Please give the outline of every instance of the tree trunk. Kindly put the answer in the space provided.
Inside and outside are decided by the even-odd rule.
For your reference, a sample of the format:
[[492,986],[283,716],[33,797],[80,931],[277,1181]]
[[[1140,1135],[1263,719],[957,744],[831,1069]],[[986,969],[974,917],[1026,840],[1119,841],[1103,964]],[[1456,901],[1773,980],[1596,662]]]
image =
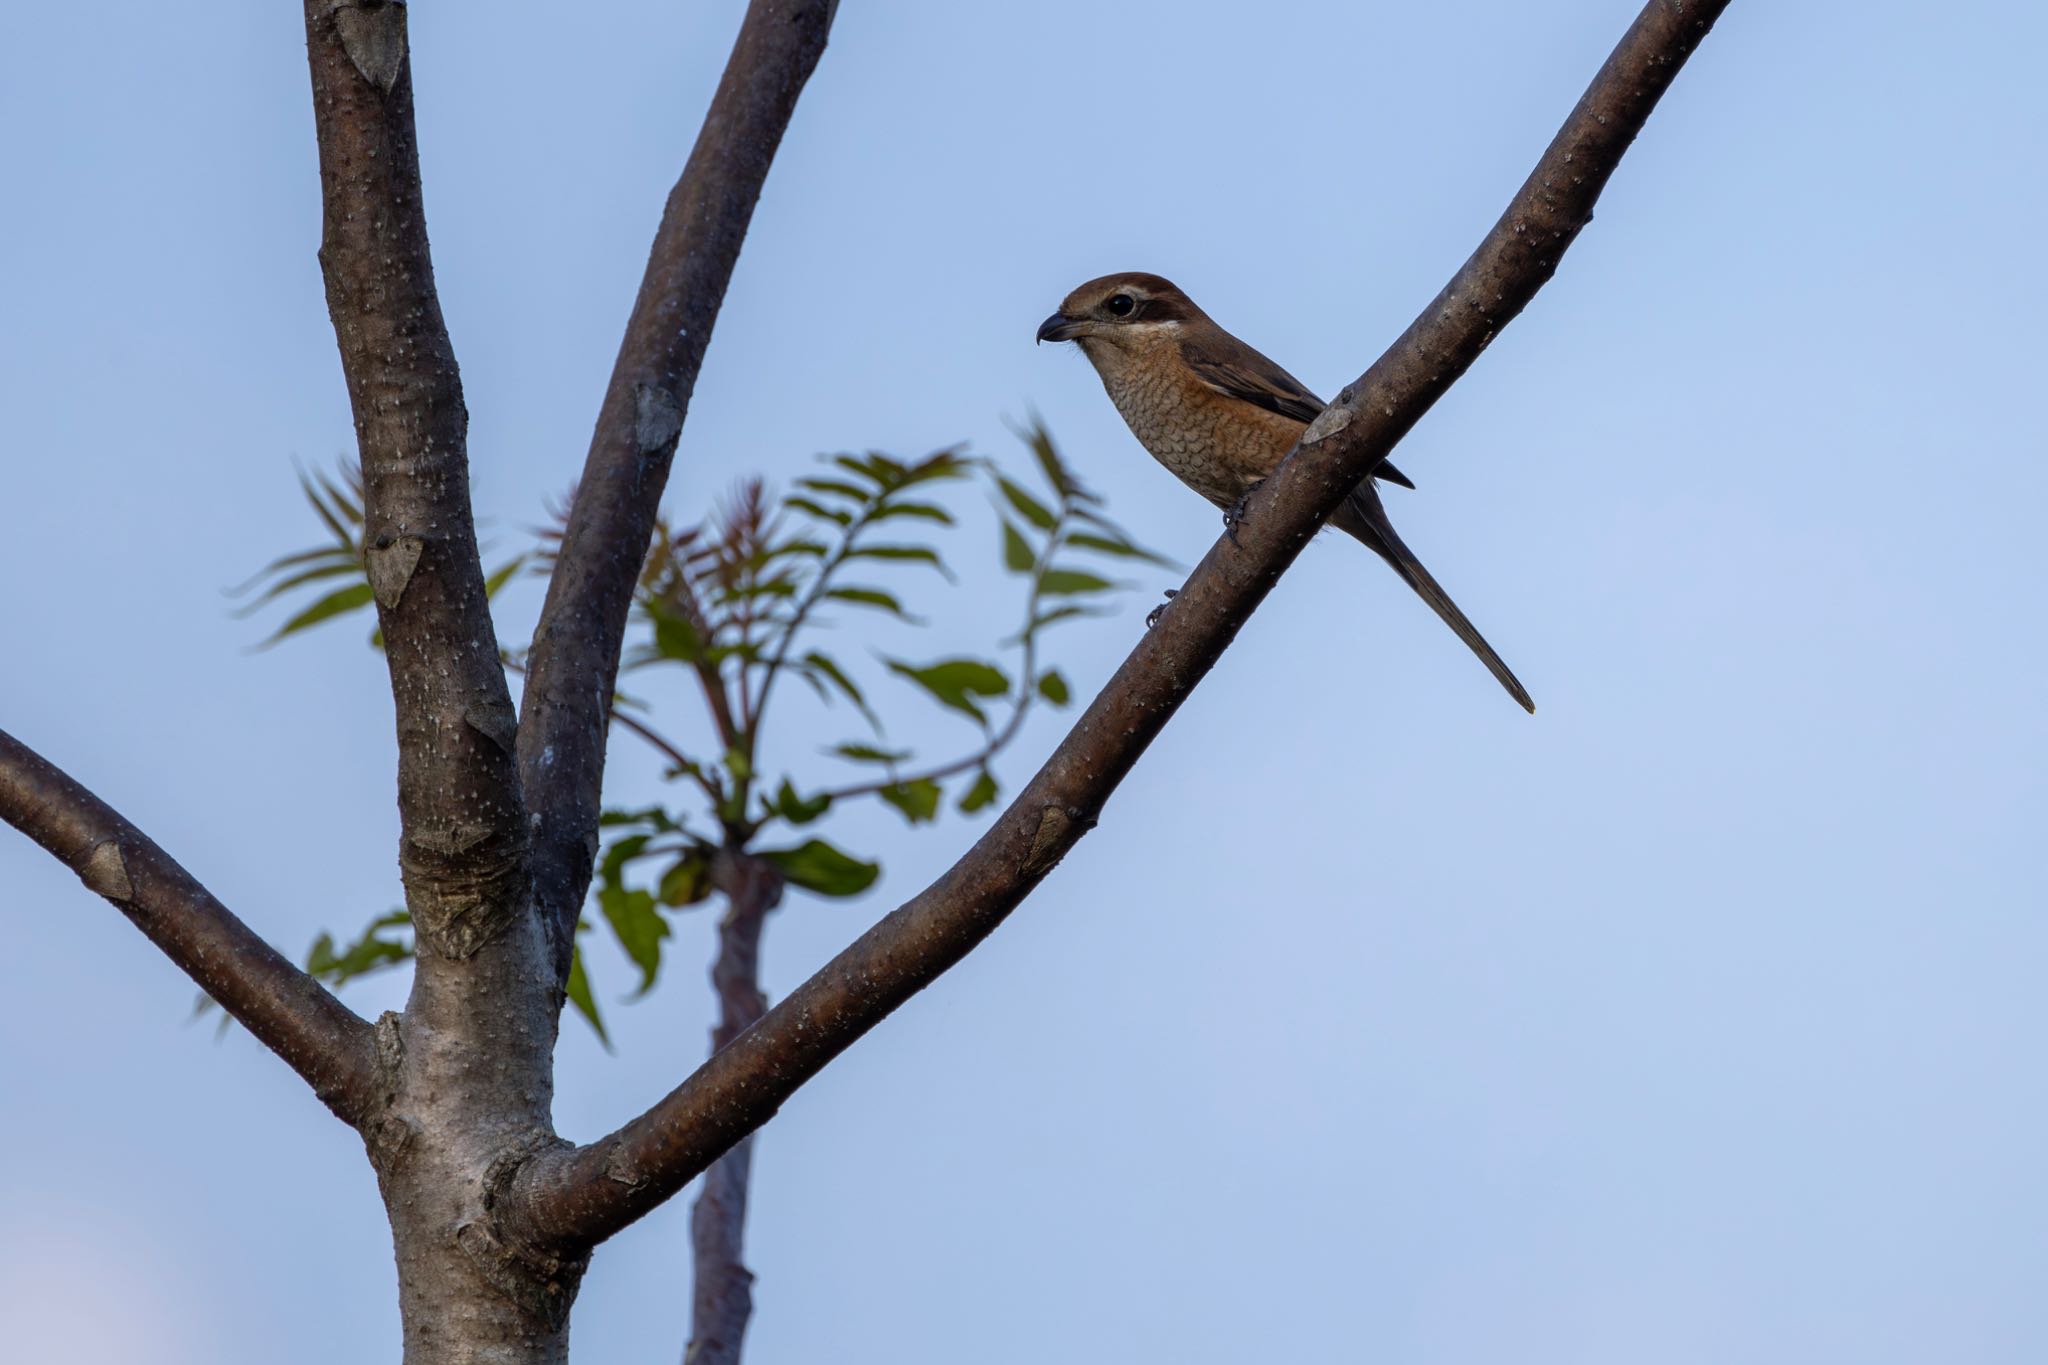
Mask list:
[[434,955],[424,939],[406,1015],[386,1014],[377,1026],[379,1073],[388,1088],[382,1113],[363,1127],[391,1222],[399,1276],[405,1365],[557,1365],[567,1361],[567,1317],[588,1258],[541,1253],[505,1237],[494,1208],[506,1177],[537,1150],[556,1143],[550,1119],[556,1015],[548,1002],[553,957],[542,922],[524,906],[505,932],[465,959]]
[[[707,1171],[691,1217],[694,1282],[691,1338],[684,1355],[684,1365],[739,1365],[745,1328],[751,1315],[753,1274],[744,1266],[744,1227],[751,1166],[751,1135],[727,1151]],[[765,1013],[766,1000],[759,987],[759,947],[766,916],[782,898],[783,880],[773,867],[741,853],[721,856],[718,874],[730,902],[719,928],[719,948],[710,974],[720,1002],[720,1018],[712,1033],[712,1053],[722,1050]]]

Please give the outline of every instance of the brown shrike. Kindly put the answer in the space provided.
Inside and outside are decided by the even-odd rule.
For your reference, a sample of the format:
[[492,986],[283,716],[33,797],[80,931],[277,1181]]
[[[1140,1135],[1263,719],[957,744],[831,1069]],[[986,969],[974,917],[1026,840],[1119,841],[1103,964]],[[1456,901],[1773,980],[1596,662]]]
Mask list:
[[[1222,509],[1234,529],[1242,501],[1281,461],[1325,405],[1284,369],[1216,324],[1168,280],[1147,273],[1123,273],[1094,279],[1074,290],[1036,332],[1038,341],[1075,341],[1098,373],[1111,399],[1142,446],[1181,481]],[[1391,463],[1383,462],[1339,506],[1326,523],[1354,537],[1378,553],[1475,653],[1520,705],[1533,713],[1535,706],[1519,681],[1397,535],[1385,513],[1373,479],[1414,487]]]

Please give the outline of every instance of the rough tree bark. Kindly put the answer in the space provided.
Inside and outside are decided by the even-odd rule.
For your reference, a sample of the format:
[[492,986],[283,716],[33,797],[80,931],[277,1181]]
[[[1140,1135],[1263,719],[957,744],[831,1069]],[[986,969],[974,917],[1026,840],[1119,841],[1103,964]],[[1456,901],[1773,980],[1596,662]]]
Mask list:
[[[668,199],[603,402],[529,659],[518,754],[535,812],[533,864],[541,921],[553,937],[557,977],[564,982],[596,855],[608,712],[632,593],[703,357],[770,166],[798,99],[826,46],[838,0],[752,0],[685,169]],[[711,1167],[692,1214],[693,1327],[684,1360],[701,1365],[736,1365],[751,1306],[751,1275],[741,1259],[752,1144],[743,1141]],[[729,901],[712,976],[722,1010],[712,1047],[721,1048],[757,1019],[766,1006],[758,987],[759,943],[766,914],[781,897],[781,882],[771,867],[740,856],[720,865]],[[707,678],[721,742],[729,749],[740,741],[722,686]]]
[[[803,87],[823,53],[838,0],[753,0],[685,170],[670,195],[602,406],[530,655],[518,756],[536,814],[534,864],[540,900],[556,944],[558,974],[566,980],[575,925],[590,881],[595,855],[608,714],[630,602],[700,366],[767,172]],[[722,742],[736,740],[730,716],[721,716]]]
[[831,0],[753,0],[707,122],[669,204],[605,402],[536,640],[524,714],[516,723],[488,612],[471,519],[462,385],[434,288],[420,187],[404,4],[387,0],[304,0],[324,204],[321,263],[366,476],[366,558],[390,668],[399,750],[400,863],[419,950],[408,1006],[371,1027],[274,952],[140,832],[25,746],[0,734],[0,817],[30,835],[126,915],[363,1135],[393,1228],[408,1365],[552,1365],[566,1359],[568,1309],[593,1248],[717,1164],[692,1224],[706,1279],[699,1289],[693,1360],[733,1359],[748,1306],[740,1239],[749,1135],[805,1080],[992,932],[1095,821],[1105,801],[1340,498],[1384,456],[1554,272],[1628,144],[1727,0],[1651,0],[1482,245],[1405,334],[1308,429],[1294,454],[1254,495],[1236,540],[1220,539],[1171,606],[990,831],[939,880],[884,919],[775,1009],[762,1013],[753,958],[780,883],[729,861],[732,911],[721,929],[719,1050],[648,1112],[594,1143],[572,1148],[551,1127],[552,1056],[572,929],[591,874],[607,708],[632,584],[709,333],[770,160],[830,28]]
[[467,419],[458,370],[434,286],[418,167],[405,6],[306,0],[305,9],[324,208],[320,262],[355,421],[365,484],[365,557],[385,646],[397,720],[401,871],[416,936],[416,970],[406,1010],[377,1024],[379,1096],[359,1124],[392,1224],[407,1361],[420,1365],[488,1360],[566,1361],[567,1313],[585,1259],[581,1252],[536,1256],[494,1235],[491,1176],[552,1139],[552,1056],[558,1017],[549,939],[532,911],[526,812],[514,758],[517,725],[487,603],[468,490]]

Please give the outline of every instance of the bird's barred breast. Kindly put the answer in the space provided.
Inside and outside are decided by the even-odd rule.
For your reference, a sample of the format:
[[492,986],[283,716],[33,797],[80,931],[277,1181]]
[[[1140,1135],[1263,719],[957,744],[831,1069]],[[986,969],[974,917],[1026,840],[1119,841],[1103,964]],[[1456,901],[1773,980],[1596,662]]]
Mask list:
[[1302,430],[1302,424],[1216,393],[1177,364],[1152,364],[1135,357],[1136,363],[1098,365],[1109,397],[1143,447],[1184,483],[1218,506],[1230,506],[1275,467]]

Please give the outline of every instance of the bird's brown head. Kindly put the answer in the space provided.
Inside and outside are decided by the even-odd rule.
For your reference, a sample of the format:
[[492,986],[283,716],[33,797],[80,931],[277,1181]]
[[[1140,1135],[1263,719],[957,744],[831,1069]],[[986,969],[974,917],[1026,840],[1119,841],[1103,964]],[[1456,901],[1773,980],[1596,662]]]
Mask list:
[[1094,342],[1123,348],[1143,346],[1178,330],[1178,324],[1207,319],[1179,288],[1160,276],[1141,272],[1127,272],[1100,277],[1083,284],[1068,294],[1057,312],[1043,322],[1036,333],[1037,342],[1074,340],[1088,350]]

